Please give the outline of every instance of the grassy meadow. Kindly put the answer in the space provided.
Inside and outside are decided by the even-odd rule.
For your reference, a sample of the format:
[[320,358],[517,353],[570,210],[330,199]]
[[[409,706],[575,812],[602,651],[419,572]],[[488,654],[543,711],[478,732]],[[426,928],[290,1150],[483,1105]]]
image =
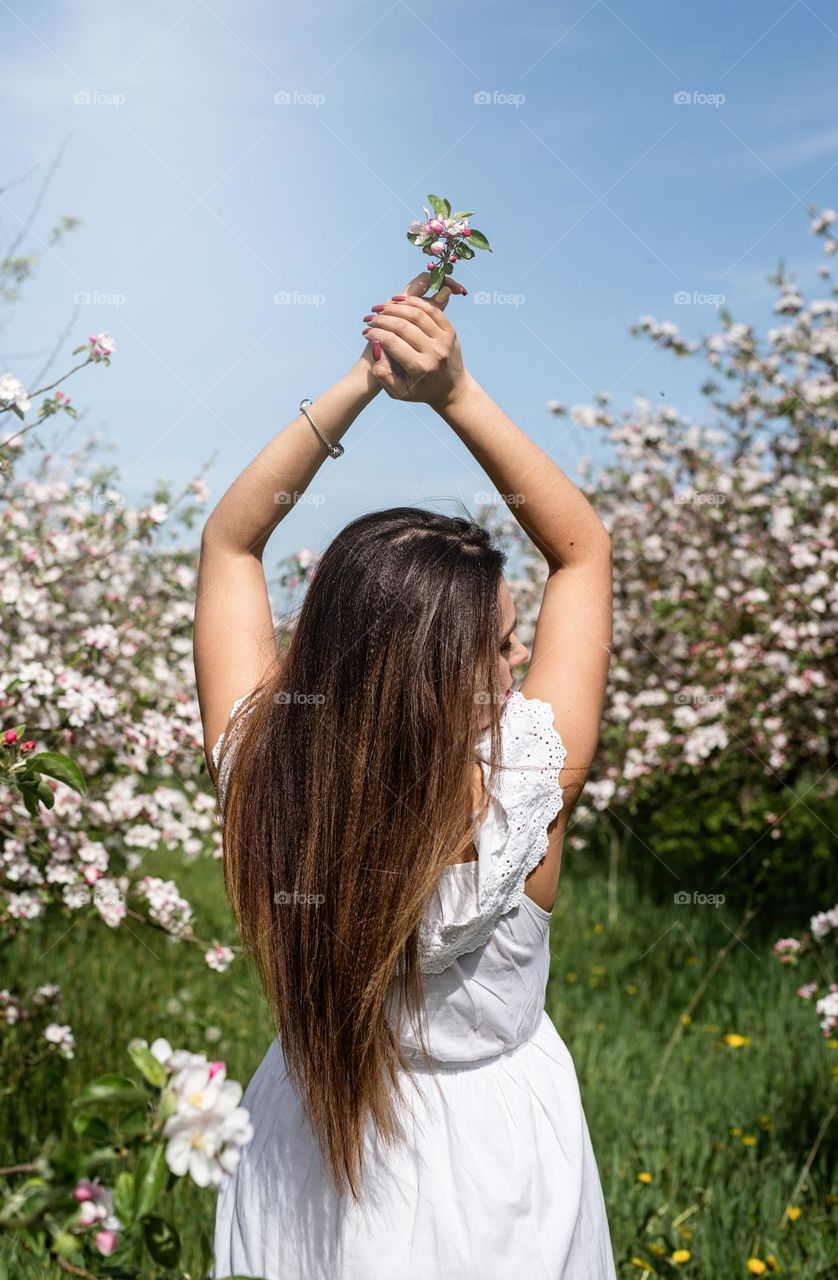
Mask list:
[[[837,1258],[834,1169],[838,1118],[828,1123],[838,1087],[838,1053],[822,1039],[812,1008],[793,994],[809,972],[785,970],[770,953],[776,935],[752,924],[739,942],[736,915],[725,907],[664,905],[642,896],[628,869],[622,876],[610,922],[606,874],[582,853],[568,853],[551,932],[552,965],[547,1008],[574,1058],[605,1192],[619,1277],[672,1276],[720,1280],[774,1273],[810,1279],[831,1273]],[[28,1159],[48,1134],[67,1124],[65,1103],[93,1074],[134,1071],[124,1049],[131,1037],[165,1035],[175,1045],[226,1059],[230,1076],[246,1083],[265,1051],[272,1032],[254,976],[241,959],[222,975],[207,969],[200,948],[177,945],[129,919],[113,934],[99,922],[68,919],[67,932],[25,931],[9,952],[5,986],[60,982],[65,997],[55,1017],[72,1025],[78,1047],[72,1062],[53,1056],[21,1071],[15,1027],[2,1037],[2,1165]],[[150,872],[174,875],[196,910],[202,933],[231,934],[218,862],[174,867],[172,859],[150,859]],[[200,1277],[200,1238],[211,1232],[214,1198],[182,1179],[174,1192],[182,1204],[172,1209],[186,1246],[188,1275]],[[6,1244],[0,1267],[17,1280],[20,1256]],[[714,964],[716,969],[690,1016],[684,1012]]]

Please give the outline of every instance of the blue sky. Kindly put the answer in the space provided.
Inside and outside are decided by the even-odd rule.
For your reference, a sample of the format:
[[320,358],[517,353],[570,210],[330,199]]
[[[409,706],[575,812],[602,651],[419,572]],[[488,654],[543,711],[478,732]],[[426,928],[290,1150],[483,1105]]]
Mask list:
[[[38,274],[0,332],[0,364],[28,383],[66,325],[71,326],[56,373],[87,334],[108,329],[119,345],[112,367],[87,369],[68,388],[122,471],[122,491],[135,502],[163,475],[182,485],[213,457],[208,479],[214,499],[276,430],[343,372],[362,350],[361,317],[412,276],[424,261],[403,234],[432,190],[471,210],[495,248],[458,272],[472,296],[449,305],[470,369],[513,418],[572,475],[579,456],[598,453],[589,432],[548,415],[546,400],[583,404],[605,388],[620,411],[639,393],[698,415],[701,364],[677,361],[626,330],[642,313],[676,321],[690,338],[716,327],[712,303],[674,304],[674,294],[723,295],[735,318],[770,325],[773,293],[765,278],[781,257],[811,291],[821,248],[808,232],[807,204],[834,205],[838,197],[838,16],[827,0],[677,5],[648,1],[417,6],[405,2],[289,5],[196,0],[83,0],[71,5],[0,0],[0,102],[5,123],[0,224],[4,248],[18,231],[49,165],[63,144],[62,162],[26,242],[42,255]],[[274,556],[304,545],[320,548],[353,515],[378,507],[459,497],[472,507],[486,480],[466,451],[429,409],[398,405],[381,395],[345,436],[346,457],[323,463],[310,494],[274,535]],[[45,243],[49,227],[65,212],[82,218],[83,228],[52,250]]]

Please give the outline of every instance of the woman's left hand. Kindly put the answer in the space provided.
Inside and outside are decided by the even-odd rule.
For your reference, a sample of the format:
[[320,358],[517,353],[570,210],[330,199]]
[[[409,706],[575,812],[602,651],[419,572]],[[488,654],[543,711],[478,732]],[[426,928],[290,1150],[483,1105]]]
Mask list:
[[378,305],[368,320],[368,345],[363,357],[369,361],[373,375],[392,398],[436,404],[445,402],[464,375],[463,361],[456,333],[452,325],[441,315],[453,293],[466,294],[467,290],[451,276],[434,297],[426,300],[423,295],[430,286],[430,273],[426,271],[415,277],[401,293],[386,303]]

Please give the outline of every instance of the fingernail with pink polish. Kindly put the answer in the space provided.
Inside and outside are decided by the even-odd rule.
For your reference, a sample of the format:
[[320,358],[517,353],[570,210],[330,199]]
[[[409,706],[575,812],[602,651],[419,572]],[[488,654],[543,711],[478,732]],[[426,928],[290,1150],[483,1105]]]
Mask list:
[[382,351],[381,345],[379,341],[374,341],[372,345],[373,355],[375,360],[377,361],[381,359]]
[[367,322],[371,321],[374,317],[372,314],[368,314],[363,317],[363,321]]
[[386,304],[376,304],[371,307],[371,311],[376,312],[380,312],[384,310]]

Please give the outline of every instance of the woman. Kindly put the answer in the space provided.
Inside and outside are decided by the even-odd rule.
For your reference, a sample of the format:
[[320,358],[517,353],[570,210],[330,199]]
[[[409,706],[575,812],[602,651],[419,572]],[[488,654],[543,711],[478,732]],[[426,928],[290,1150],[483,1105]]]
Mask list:
[[[217,784],[223,825],[225,881],[245,947],[254,956],[278,1032],[244,1094],[256,1134],[220,1191],[215,1228],[216,1276],[245,1275],[274,1280],[506,1280],[613,1280],[615,1273],[601,1188],[571,1057],[544,1010],[550,913],[557,891],[564,833],[594,757],[610,652],[610,541],[582,492],[501,410],[464,368],[458,337],[443,310],[457,282],[430,301],[425,273],[366,317],[367,348],[356,364],[271,441],[222,497],[203,532],[195,636],[196,669],[207,756]],[[515,606],[503,575],[504,557],[475,523],[417,508],[380,510],[354,520],[335,537],[318,563],[289,643],[279,658],[261,558],[270,535],[357,417],[382,388],[393,398],[427,403],[468,448],[548,563],[531,657],[516,634]],[[513,690],[513,670],[530,658],[521,689]]]

